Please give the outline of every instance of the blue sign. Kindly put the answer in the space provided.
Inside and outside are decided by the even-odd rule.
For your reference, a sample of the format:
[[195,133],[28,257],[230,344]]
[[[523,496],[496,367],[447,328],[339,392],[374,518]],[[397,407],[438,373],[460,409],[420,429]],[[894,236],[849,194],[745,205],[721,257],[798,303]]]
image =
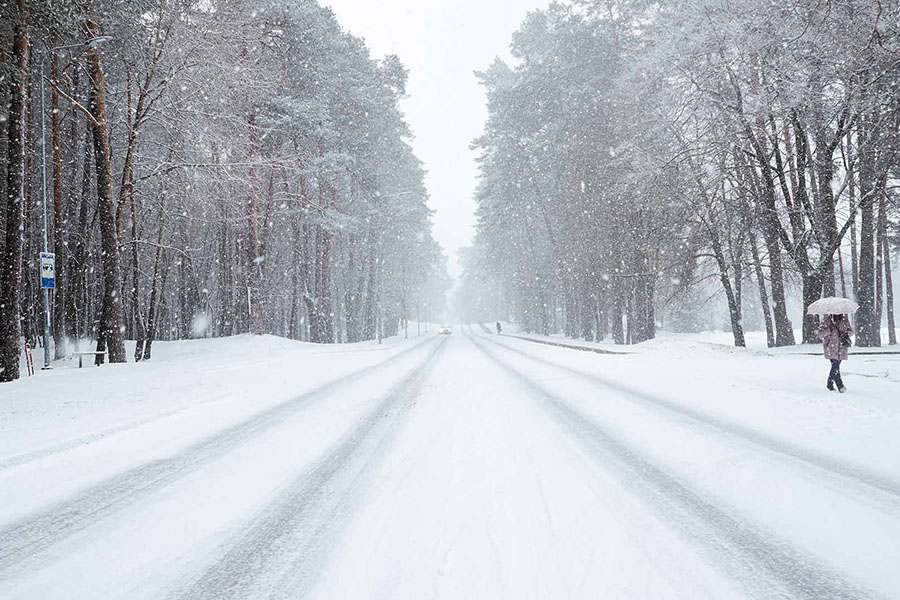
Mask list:
[[55,254],[47,252],[40,252],[40,266],[41,288],[55,289]]

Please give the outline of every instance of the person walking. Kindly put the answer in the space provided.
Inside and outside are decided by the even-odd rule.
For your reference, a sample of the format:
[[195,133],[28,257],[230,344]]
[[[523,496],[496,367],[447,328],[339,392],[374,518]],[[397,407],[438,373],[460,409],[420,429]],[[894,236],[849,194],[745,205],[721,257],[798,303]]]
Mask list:
[[847,391],[843,383],[840,370],[841,361],[848,359],[848,349],[852,344],[851,337],[853,330],[846,315],[840,314],[825,315],[819,329],[820,336],[823,342],[824,357],[832,362],[827,382],[827,390],[835,391],[835,385],[840,393]]
[[501,325],[499,321],[498,323],[497,321],[496,326],[497,335],[501,335],[502,331]]

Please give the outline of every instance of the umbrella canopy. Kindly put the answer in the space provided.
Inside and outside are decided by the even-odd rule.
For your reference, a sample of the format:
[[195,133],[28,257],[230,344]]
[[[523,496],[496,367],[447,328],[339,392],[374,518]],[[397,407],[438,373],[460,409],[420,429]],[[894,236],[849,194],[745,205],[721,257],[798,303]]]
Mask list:
[[855,302],[846,298],[838,297],[827,297],[818,300],[810,304],[806,314],[816,315],[839,314],[855,314],[860,306]]

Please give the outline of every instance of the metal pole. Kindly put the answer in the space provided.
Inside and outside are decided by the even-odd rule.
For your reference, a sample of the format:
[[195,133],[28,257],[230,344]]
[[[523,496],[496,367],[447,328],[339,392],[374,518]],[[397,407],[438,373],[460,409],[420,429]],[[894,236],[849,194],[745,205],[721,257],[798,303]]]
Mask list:
[[[43,251],[48,253],[47,190],[46,174],[45,109],[45,91],[44,74],[45,58],[42,58],[41,63],[41,148],[42,170],[42,225]],[[43,328],[44,363],[42,370],[52,369],[50,354],[50,325],[49,288],[42,288],[44,321]]]

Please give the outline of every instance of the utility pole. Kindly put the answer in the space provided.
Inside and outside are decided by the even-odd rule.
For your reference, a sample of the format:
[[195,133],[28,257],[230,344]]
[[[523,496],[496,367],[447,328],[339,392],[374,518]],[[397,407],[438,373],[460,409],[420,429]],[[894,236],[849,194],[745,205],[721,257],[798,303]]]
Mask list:
[[[43,277],[44,265],[44,255],[49,254],[47,211],[46,153],[45,116],[45,57],[41,61],[41,144],[42,182],[42,235],[43,249],[41,260],[43,319],[43,340],[44,360],[42,370],[51,369],[50,336],[49,286],[44,285]],[[55,277],[53,284],[55,286]]]

